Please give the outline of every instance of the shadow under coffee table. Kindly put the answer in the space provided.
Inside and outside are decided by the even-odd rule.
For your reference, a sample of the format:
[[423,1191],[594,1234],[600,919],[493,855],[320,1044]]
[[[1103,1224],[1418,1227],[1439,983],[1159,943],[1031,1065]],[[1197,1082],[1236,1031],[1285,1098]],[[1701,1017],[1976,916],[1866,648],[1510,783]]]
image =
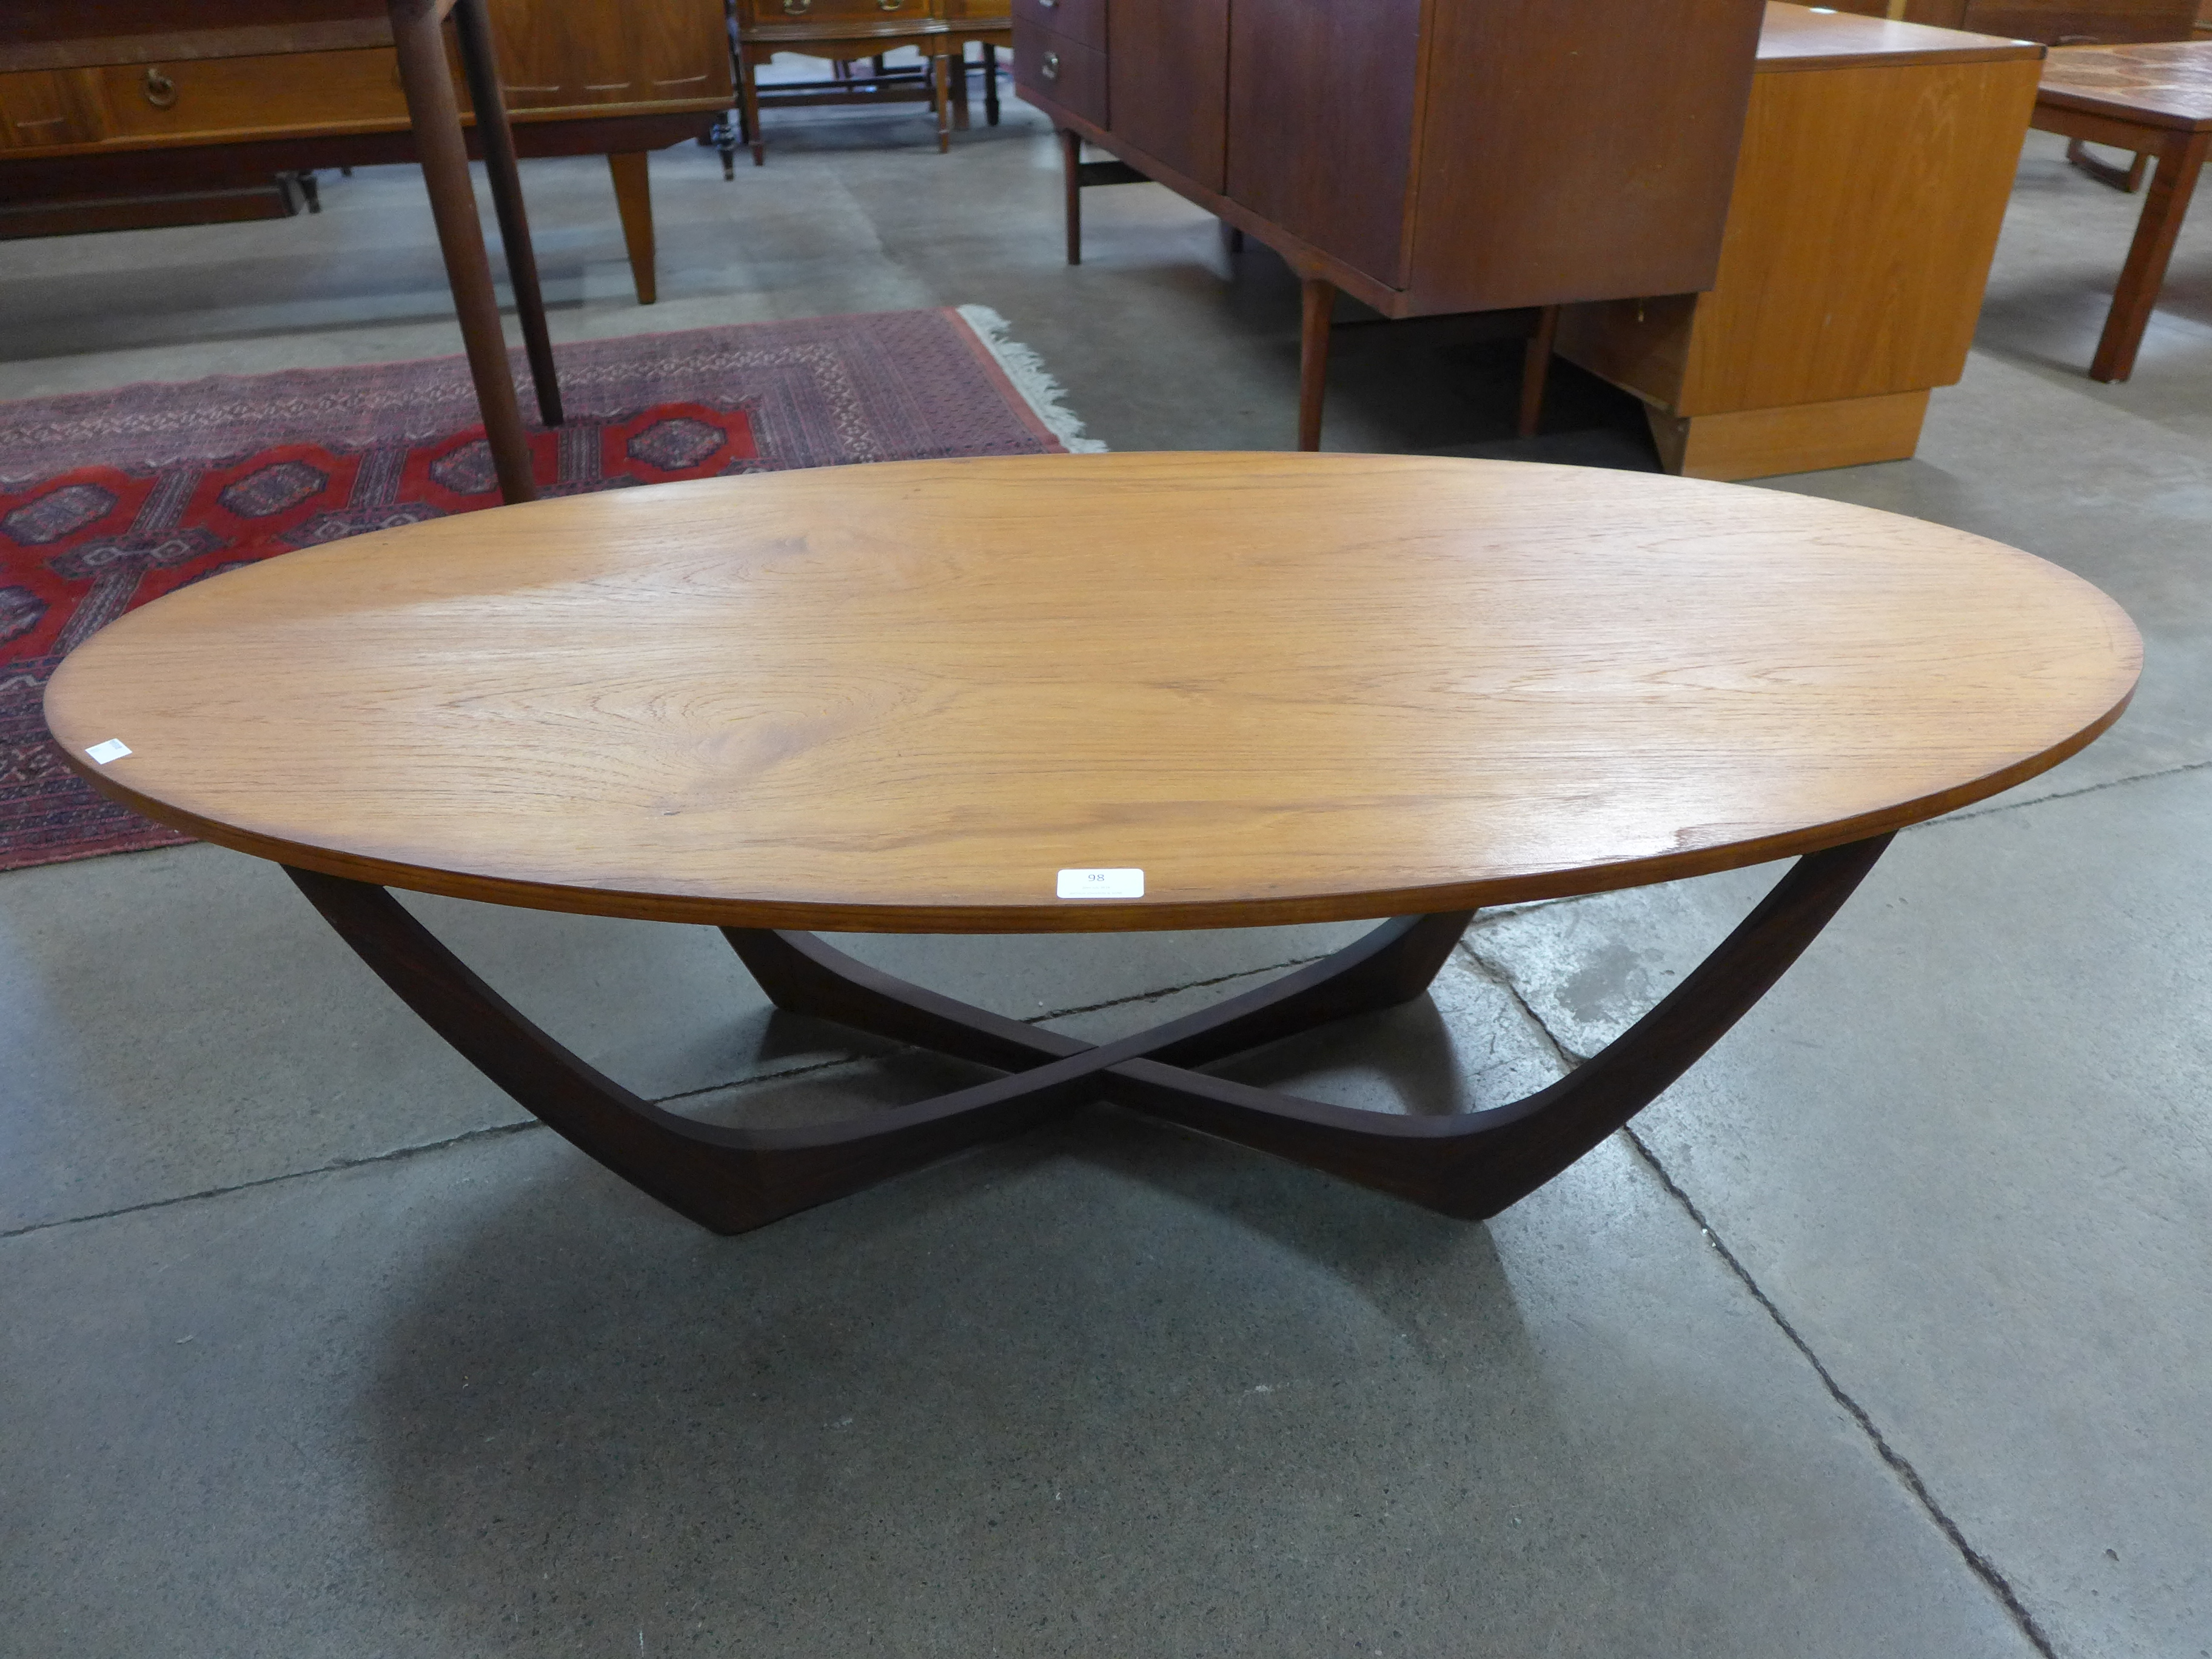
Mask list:
[[[1820,499],[1649,475],[1483,461],[1352,456],[1201,453],[913,462],[672,484],[490,510],[289,555],[179,591],[103,629],[53,676],[46,710],[70,760],[106,793],[172,826],[283,865],[328,921],[416,1012],[531,1111],[618,1174],[712,1230],[745,1230],[1103,1097],[1467,1218],[1489,1216],[1566,1168],[1680,1076],[1784,973],[1902,827],[1998,792],[2075,753],[2119,715],[2139,672],[2140,640],[2112,600],[2052,564],[1964,532]],[[389,886],[527,907],[719,926],[776,1005],[999,1068],[1002,1078],[920,1103],[808,1128],[720,1127],[664,1111],[596,1072],[521,1017],[398,904]],[[1420,995],[1478,907],[1628,887],[1796,855],[1798,862],[1709,959],[1609,1048],[1518,1103],[1432,1118],[1360,1112],[1231,1083],[1194,1069],[1291,1032]],[[800,929],[902,933],[1081,932],[1248,926],[1391,917],[1336,956],[1185,1019],[1096,1047],[968,1006],[873,970]]]

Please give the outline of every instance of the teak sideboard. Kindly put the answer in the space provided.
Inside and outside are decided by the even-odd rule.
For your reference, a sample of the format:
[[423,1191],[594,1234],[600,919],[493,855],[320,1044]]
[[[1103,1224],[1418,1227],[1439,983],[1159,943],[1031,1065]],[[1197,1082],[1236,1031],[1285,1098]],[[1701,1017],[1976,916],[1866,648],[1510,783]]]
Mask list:
[[1710,292],[1565,307],[1555,338],[1559,354],[1641,397],[1667,469],[1698,477],[1738,479],[1909,458],[1915,453],[1930,391],[1962,375],[2036,92],[2044,48],[2039,45],[1777,3],[1769,5],[1717,280]]
[[1330,307],[1340,289],[1392,319],[1702,290],[1713,281],[1760,24],[1760,0],[1014,0],[1015,78],[1018,91],[1069,136],[1072,199],[1075,142],[1094,144],[1275,249],[1305,283],[1300,447],[1316,447]]
[[[384,6],[344,0],[0,0],[0,199],[11,204],[151,196],[159,192],[267,184],[277,171],[413,160],[414,143]],[[723,0],[489,0],[503,90],[520,155],[607,155],[640,301],[654,298],[652,225],[645,153],[697,137],[734,97]]]

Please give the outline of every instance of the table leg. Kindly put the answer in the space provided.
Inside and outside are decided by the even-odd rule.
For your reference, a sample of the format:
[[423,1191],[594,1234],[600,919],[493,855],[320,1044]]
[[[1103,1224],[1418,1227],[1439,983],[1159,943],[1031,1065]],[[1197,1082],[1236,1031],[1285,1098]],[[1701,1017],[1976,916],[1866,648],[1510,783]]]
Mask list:
[[757,63],[751,47],[741,46],[738,55],[738,84],[741,117],[747,133],[753,164],[757,167],[764,165],[764,145],[757,78]]
[[542,294],[520,180],[516,151],[504,103],[495,46],[483,0],[457,0],[453,15],[510,279],[541,416],[545,426],[559,426],[562,421],[561,398]]
[[1677,988],[1602,1052],[1547,1088],[1511,1104],[1437,1116],[1396,1115],[1337,1107],[1217,1079],[1191,1069],[1314,1026],[1418,997],[1448,959],[1470,913],[1398,918],[1326,959],[1207,1010],[1098,1046],[933,994],[866,966],[805,933],[725,928],[732,945],[777,1006],[1006,1070],[1007,1076],[907,1107],[826,1125],[750,1129],[699,1123],[659,1108],[600,1074],[523,1018],[380,887],[301,869],[287,872],[306,896],[395,994],[489,1078],[580,1149],[678,1212],[717,1232],[744,1231],[988,1139],[1020,1132],[1099,1098],[1288,1158],[1461,1218],[1485,1218],[1535,1189],[1607,1137],[1695,1063],[1780,977],[1842,905],[1889,842],[1885,835],[1802,858],[1765,900]]
[[511,503],[536,499],[529,453],[521,422],[475,198],[435,0],[388,0],[399,73],[502,499]]
[[2136,229],[2089,373],[2092,379],[2103,382],[2125,381],[2130,376],[2212,137],[2212,133],[2173,133],[2163,138]]
[[1334,305],[1337,291],[1333,284],[1317,277],[1302,281],[1302,314],[1297,447],[1301,452],[1319,450]]
[[951,105],[949,57],[940,50],[931,59],[935,112],[937,116],[939,148],[940,154],[950,152]]
[[607,156],[638,304],[644,306],[657,302],[656,249],[647,153],[641,152],[611,154]]

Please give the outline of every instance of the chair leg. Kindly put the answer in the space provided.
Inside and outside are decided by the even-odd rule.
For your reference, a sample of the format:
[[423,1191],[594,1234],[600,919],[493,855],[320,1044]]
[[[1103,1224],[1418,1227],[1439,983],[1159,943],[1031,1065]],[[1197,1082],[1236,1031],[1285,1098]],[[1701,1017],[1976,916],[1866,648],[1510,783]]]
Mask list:
[[951,79],[954,126],[957,131],[966,131],[970,128],[969,88],[968,83],[968,68],[964,41],[947,59]]
[[1081,139],[1073,131],[1063,130],[1060,134],[1063,150],[1066,262],[1070,266],[1080,265],[1082,254],[1081,207],[1080,192]]
[[522,426],[465,149],[452,70],[434,9],[393,0],[390,9],[398,68],[426,187],[502,499],[509,504],[536,500],[530,451]]
[[948,153],[950,149],[951,105],[948,56],[941,52],[932,58],[934,94],[938,125],[938,147],[940,154]]
[[984,98],[987,124],[993,128],[1000,125],[1000,118],[998,74],[997,47],[988,40],[982,43],[981,50],[985,82]]

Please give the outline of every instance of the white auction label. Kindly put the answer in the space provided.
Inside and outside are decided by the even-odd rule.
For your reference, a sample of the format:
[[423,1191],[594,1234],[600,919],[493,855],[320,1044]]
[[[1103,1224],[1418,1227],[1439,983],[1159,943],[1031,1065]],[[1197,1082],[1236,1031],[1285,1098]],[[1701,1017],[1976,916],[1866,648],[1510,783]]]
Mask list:
[[96,763],[103,765],[131,754],[132,750],[119,739],[109,739],[92,746],[86,750],[87,755]]
[[1145,886],[1144,872],[1140,869],[1124,868],[1112,869],[1060,869],[1057,873],[1057,896],[1063,899],[1137,898],[1144,896]]

